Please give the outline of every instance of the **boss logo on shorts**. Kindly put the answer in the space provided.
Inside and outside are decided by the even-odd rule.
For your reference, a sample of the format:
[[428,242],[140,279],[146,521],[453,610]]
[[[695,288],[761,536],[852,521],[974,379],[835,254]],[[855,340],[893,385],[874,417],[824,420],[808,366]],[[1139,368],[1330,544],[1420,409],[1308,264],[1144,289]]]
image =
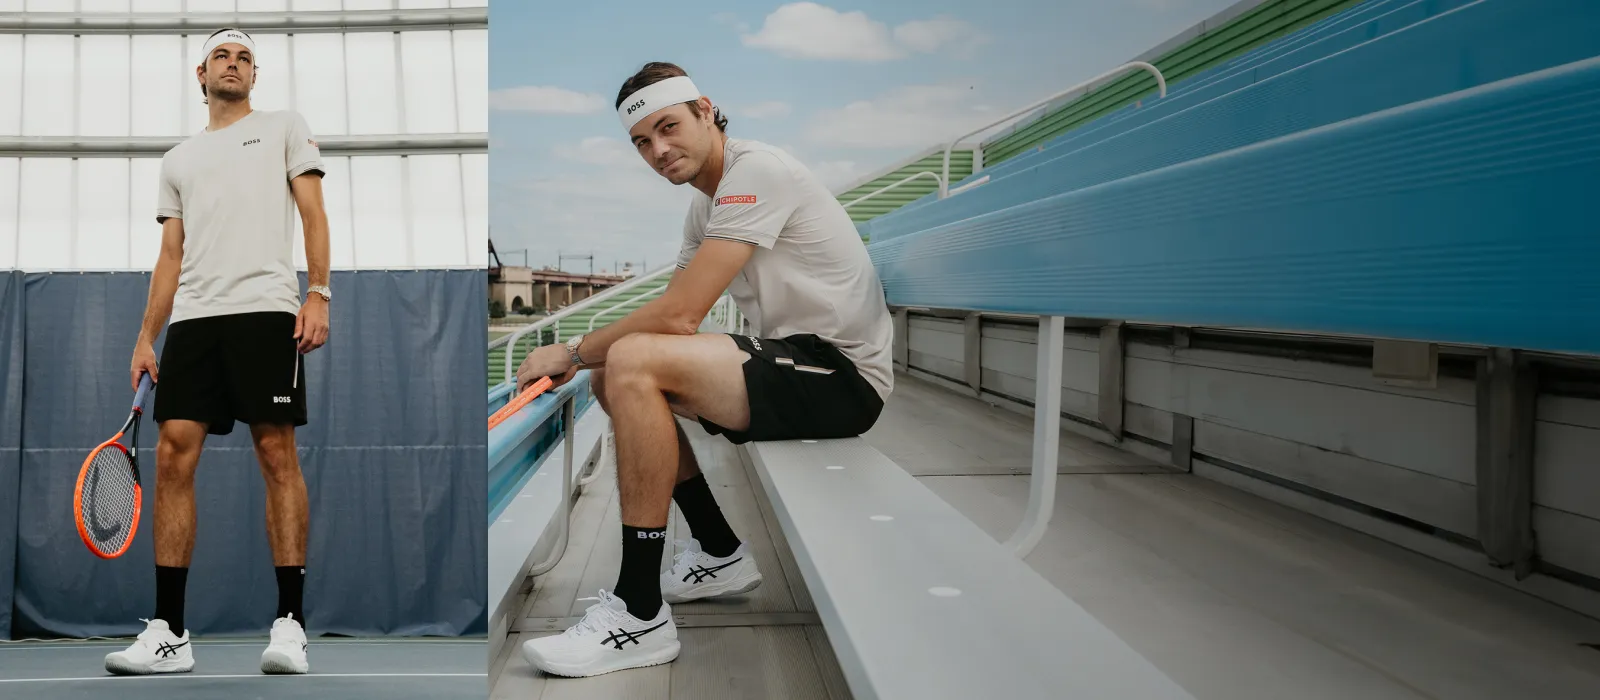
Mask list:
[[257,139],[253,139],[246,141],[241,145],[248,146],[254,144],[260,143],[261,140],[258,137]]
[[276,396],[272,397],[273,404],[285,404],[292,403],[292,398],[289,396]]
[[751,342],[754,348],[759,351],[763,350],[759,339],[753,336],[747,336]]

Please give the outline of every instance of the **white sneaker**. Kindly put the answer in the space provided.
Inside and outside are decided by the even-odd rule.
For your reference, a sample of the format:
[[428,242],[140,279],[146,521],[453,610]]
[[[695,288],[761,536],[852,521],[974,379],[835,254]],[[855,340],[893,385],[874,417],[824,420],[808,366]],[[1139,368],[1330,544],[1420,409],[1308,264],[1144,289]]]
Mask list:
[[745,593],[759,586],[762,579],[747,544],[743,543],[731,554],[725,557],[714,557],[703,552],[697,539],[674,540],[675,547],[681,550],[674,556],[672,568],[661,574],[661,592],[666,603],[676,604],[707,598]]
[[304,674],[309,672],[309,664],[307,654],[307,638],[301,625],[294,620],[291,613],[288,617],[276,619],[273,625],[269,644],[261,658],[261,672],[268,674]]
[[678,656],[681,647],[668,604],[663,603],[653,620],[643,621],[626,612],[626,603],[602,588],[598,598],[586,598],[581,600],[599,600],[598,604],[590,606],[581,621],[561,634],[529,640],[522,645],[523,654],[530,664],[549,674],[568,677],[588,677],[625,669],[658,665],[672,661]]
[[136,641],[125,650],[111,653],[105,657],[105,667],[108,672],[119,675],[141,675],[186,672],[193,670],[194,660],[187,630],[181,638],[172,633],[167,622],[159,619],[149,620],[140,619],[148,624],[146,629],[138,635]]

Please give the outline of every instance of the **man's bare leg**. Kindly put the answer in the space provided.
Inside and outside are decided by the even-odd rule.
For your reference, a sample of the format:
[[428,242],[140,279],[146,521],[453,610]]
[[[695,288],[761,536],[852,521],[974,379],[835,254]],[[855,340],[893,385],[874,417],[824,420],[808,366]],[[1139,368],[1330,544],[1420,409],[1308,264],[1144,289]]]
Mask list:
[[304,625],[303,596],[307,534],[309,525],[309,508],[307,490],[298,460],[293,425],[257,424],[250,426],[256,452],[266,486],[266,515],[269,543],[272,550],[279,591],[278,619],[293,614],[293,619]]
[[660,607],[659,570],[664,532],[685,452],[693,455],[674,418],[673,403],[691,413],[736,431],[748,427],[749,415],[741,364],[749,358],[728,336],[708,334],[692,336],[635,334],[618,341],[608,351],[604,382],[605,406],[612,419],[617,439],[619,497],[622,509],[624,553],[616,594],[629,604],[629,612],[640,619],[652,619]]
[[[689,440],[681,425],[675,421],[679,447],[678,472],[676,482],[680,484],[701,474],[701,471]],[[603,411],[609,416],[611,414],[605,394],[605,370],[602,368],[591,371],[590,379],[593,392]],[[694,415],[686,415],[687,411],[677,406],[671,407],[678,416],[693,419]]]
[[185,420],[166,420],[159,425],[159,436],[156,454],[156,486],[154,538],[157,598],[155,618],[166,621],[175,635],[182,637],[185,629],[184,606],[187,573],[194,545],[196,525],[194,477],[207,433],[207,424]]

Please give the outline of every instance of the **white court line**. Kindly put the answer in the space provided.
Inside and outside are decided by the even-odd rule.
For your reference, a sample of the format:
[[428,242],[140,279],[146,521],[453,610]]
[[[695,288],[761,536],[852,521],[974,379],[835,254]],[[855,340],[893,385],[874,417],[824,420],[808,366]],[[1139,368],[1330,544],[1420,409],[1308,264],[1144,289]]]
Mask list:
[[188,679],[201,680],[205,679],[272,678],[382,678],[408,677],[487,677],[486,673],[331,673],[309,674],[230,674],[200,675],[185,673],[115,676],[108,675],[84,677],[0,679],[0,683],[24,683],[98,681],[139,679],[151,680],[162,679]]

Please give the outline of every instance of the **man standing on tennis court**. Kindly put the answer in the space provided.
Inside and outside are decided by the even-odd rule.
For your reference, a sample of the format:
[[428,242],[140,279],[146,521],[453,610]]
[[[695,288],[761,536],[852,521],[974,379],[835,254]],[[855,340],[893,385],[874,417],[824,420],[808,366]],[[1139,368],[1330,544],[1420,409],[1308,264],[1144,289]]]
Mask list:
[[[762,581],[749,550],[731,530],[715,501],[673,413],[696,419],[712,434],[725,434],[731,442],[855,436],[874,424],[892,387],[892,326],[881,284],[850,217],[827,189],[800,163],[774,146],[726,136],[727,121],[676,64],[650,63],[625,82],[617,98],[618,114],[640,156],[666,180],[698,189],[686,218],[678,271],[663,294],[621,320],[565,344],[538,348],[523,361],[518,377],[520,386],[547,375],[566,382],[581,367],[595,368],[595,390],[615,427],[623,542],[621,569],[614,592],[603,591],[580,623],[560,635],[531,640],[523,646],[530,663],[550,674],[585,676],[673,661],[680,647],[667,604],[750,591]],[[725,289],[731,293],[757,335],[696,334],[702,320]],[[671,502],[676,502],[694,536],[668,572],[659,572]]]
[[[154,615],[133,645],[106,657],[106,670],[122,675],[191,671],[195,660],[184,621],[185,587],[196,531],[194,477],[206,436],[230,434],[236,421],[248,424],[266,487],[267,536],[273,552],[279,596],[278,611],[260,667],[266,673],[307,673],[308,668],[302,606],[309,507],[295,445],[295,428],[306,423],[305,375],[301,356],[325,344],[328,334],[329,233],[322,202],[320,153],[305,120],[294,111],[253,111],[248,97],[256,79],[256,50],[250,35],[236,29],[222,29],[207,38],[195,72],[210,112],[207,128],[167,152],[163,158],[157,213],[164,233],[141,332],[130,363],[132,380],[148,372],[157,383],[154,417],[160,429],[155,507],[156,606]],[[302,218],[310,289],[302,306],[293,257],[295,207]],[[159,369],[153,342],[171,316]]]

